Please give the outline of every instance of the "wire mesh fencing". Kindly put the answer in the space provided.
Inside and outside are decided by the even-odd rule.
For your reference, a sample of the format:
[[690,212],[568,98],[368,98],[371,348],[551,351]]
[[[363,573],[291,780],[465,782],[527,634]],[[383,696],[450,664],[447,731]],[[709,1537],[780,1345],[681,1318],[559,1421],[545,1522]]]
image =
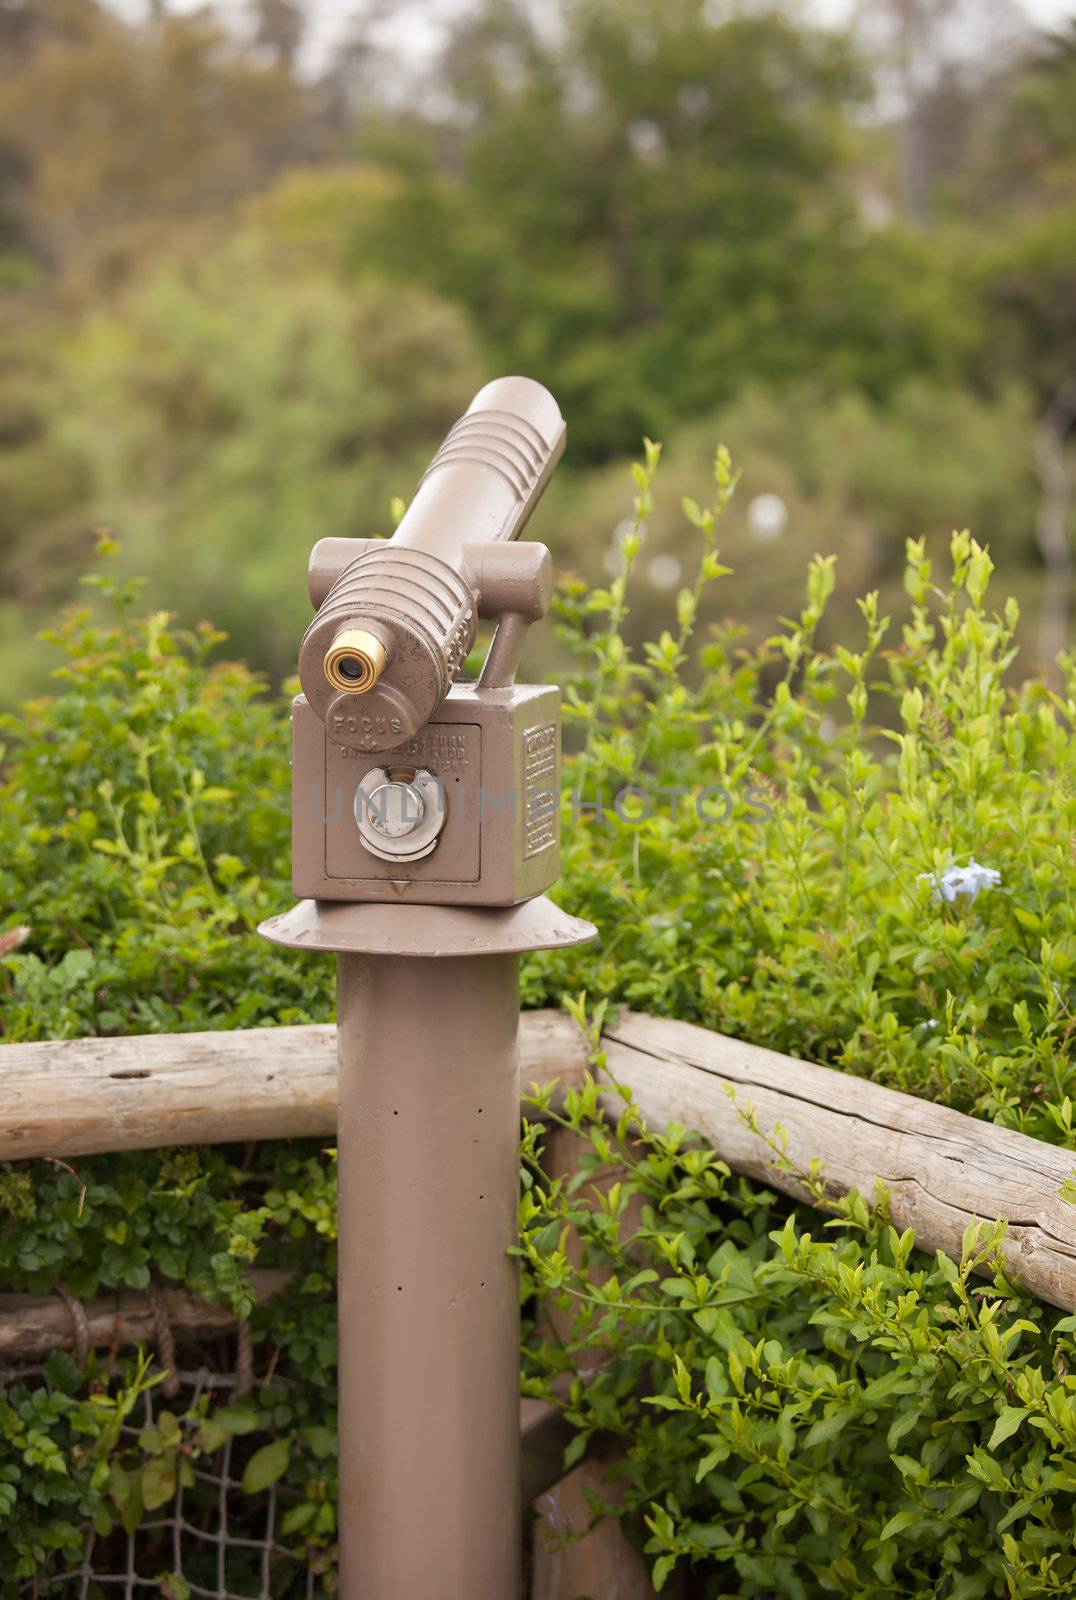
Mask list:
[[[22,1600],[223,1600],[320,1600],[331,1593],[324,1575],[327,1560],[316,1551],[302,1553],[286,1546],[280,1535],[280,1522],[298,1495],[276,1484],[256,1496],[244,1490],[235,1439],[229,1436],[217,1452],[201,1459],[176,1484],[175,1493],[161,1509],[146,1514],[131,1531],[118,1526],[104,1536],[88,1526],[79,1563],[65,1571],[26,1580],[21,1590]],[[135,1451],[144,1430],[155,1425],[163,1409],[179,1415],[194,1413],[204,1399],[223,1406],[251,1388],[250,1372],[216,1372],[204,1367],[195,1370],[171,1369],[166,1383],[143,1391],[120,1436]],[[33,1384],[43,1376],[38,1363],[0,1373],[0,1388],[14,1382]],[[244,1458],[272,1435],[246,1432],[240,1441]]]
[[[65,1600],[146,1600],[150,1596],[172,1600],[315,1600],[327,1593],[314,1570],[277,1540],[277,1524],[284,1505],[275,1485],[254,1502],[233,1471],[233,1440],[229,1438],[212,1460],[212,1470],[194,1469],[192,1487],[180,1483],[165,1513],[145,1519],[133,1532],[115,1532],[103,1539],[89,1529],[80,1566],[27,1589],[27,1596],[61,1597]],[[206,1393],[223,1399],[237,1388],[236,1377],[202,1372],[177,1374],[185,1401],[193,1408]],[[140,1416],[123,1431],[133,1441],[154,1421],[155,1389],[139,1397]]]

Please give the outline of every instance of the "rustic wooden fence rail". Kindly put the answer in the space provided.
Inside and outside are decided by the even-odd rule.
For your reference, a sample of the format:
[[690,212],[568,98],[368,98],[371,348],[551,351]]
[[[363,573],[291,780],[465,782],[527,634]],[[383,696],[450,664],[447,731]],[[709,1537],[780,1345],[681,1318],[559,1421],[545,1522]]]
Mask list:
[[[675,1120],[704,1135],[731,1167],[798,1198],[810,1199],[794,1172],[776,1159],[771,1140],[778,1124],[786,1130],[786,1161],[802,1170],[819,1157],[830,1193],[872,1192],[877,1180],[889,1190],[892,1219],[899,1228],[914,1227],[920,1246],[959,1255],[962,1233],[972,1219],[1007,1221],[1006,1264],[1037,1297],[1068,1310],[1076,1309],[1076,1210],[1058,1192],[1073,1173],[1076,1154],[890,1089],[675,1021],[627,1012],[606,1030],[604,1045],[611,1075],[631,1089],[643,1114],[655,1125]],[[0,1046],[0,1159],[62,1157],[175,1144],[332,1135],[335,1129],[335,1028],[324,1026],[80,1040]],[[570,1019],[554,1011],[534,1011],[523,1017],[521,1083],[578,1082],[588,1064],[584,1040]],[[743,1115],[752,1107],[760,1132],[753,1131]]]

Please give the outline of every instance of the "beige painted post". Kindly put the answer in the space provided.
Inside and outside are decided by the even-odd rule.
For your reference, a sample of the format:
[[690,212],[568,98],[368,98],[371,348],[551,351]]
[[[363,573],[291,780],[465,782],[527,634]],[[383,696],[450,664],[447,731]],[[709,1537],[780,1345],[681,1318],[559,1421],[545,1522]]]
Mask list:
[[458,1596],[517,1597],[520,1587],[519,1275],[508,1252],[516,1237],[519,1105],[517,956],[501,954],[432,959],[344,954],[339,960],[340,1181],[339,1212],[340,1455],[341,1595],[358,1600],[452,1600]]

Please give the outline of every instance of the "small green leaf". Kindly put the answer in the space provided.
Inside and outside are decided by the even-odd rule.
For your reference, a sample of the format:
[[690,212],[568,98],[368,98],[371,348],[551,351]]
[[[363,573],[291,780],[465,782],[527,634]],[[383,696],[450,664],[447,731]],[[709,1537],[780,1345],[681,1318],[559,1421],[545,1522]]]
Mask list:
[[258,1427],[258,1417],[253,1409],[236,1405],[225,1407],[215,1415],[215,1420],[228,1436],[238,1436],[248,1434]]
[[1027,1408],[1006,1406],[998,1413],[998,1419],[991,1434],[988,1444],[988,1449],[993,1450],[1017,1431],[1021,1423],[1029,1414]]
[[283,1518],[280,1527],[281,1534],[286,1537],[303,1530],[313,1521],[317,1514],[318,1508],[316,1504],[308,1500],[292,1508]]
[[887,1521],[879,1536],[881,1542],[885,1542],[899,1533],[917,1525],[924,1520],[922,1512],[917,1509],[907,1509],[897,1513]]
[[652,1570],[651,1580],[656,1593],[661,1591],[667,1579],[673,1571],[676,1563],[676,1557],[669,1555],[663,1555],[656,1561]]
[[248,1462],[243,1474],[242,1485],[244,1492],[251,1494],[259,1493],[279,1480],[287,1469],[291,1451],[291,1440],[286,1437],[274,1440],[257,1451]]
[[177,1481],[174,1461],[167,1456],[153,1458],[144,1468],[141,1475],[142,1500],[147,1511],[158,1509],[172,1499],[176,1491]]
[[827,1442],[836,1437],[851,1420],[856,1412],[847,1408],[817,1420],[808,1431],[804,1443],[806,1448]]

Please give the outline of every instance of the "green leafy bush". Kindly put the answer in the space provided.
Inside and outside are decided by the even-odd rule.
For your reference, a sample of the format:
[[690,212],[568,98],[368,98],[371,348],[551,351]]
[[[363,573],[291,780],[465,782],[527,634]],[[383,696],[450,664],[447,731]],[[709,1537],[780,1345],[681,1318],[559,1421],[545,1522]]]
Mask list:
[[[608,932],[589,950],[544,957],[529,994],[550,996],[571,984],[841,1067],[1072,1147],[1076,820],[1076,661],[1060,663],[1057,681],[1012,682],[1016,605],[986,609],[991,560],[966,532],[953,536],[951,584],[936,589],[922,543],[910,544],[905,579],[912,612],[893,645],[874,595],[862,601],[863,643],[821,651],[814,642],[833,583],[832,562],[812,563],[805,609],[757,652],[727,634],[705,640],[694,676],[688,651],[703,590],[720,576],[715,525],[734,485],[726,457],[717,456],[715,507],[684,506],[703,542],[697,582],[678,597],[676,626],[634,659],[622,640],[630,573],[651,506],[656,448],[638,470],[634,530],[623,545],[627,572],[604,593],[574,588],[564,597],[565,640],[584,660],[566,700],[581,741],[569,773],[589,820],[569,830],[564,874],[573,902]],[[593,1432],[621,1441],[619,1515],[643,1520],[658,1586],[680,1562],[692,1564],[705,1596],[948,1597],[1070,1595],[1076,1583],[1071,1534],[1076,1503],[1075,1317],[1062,1318],[1007,1283],[996,1260],[998,1229],[968,1230],[962,1263],[925,1258],[887,1223],[884,1197],[850,1196],[827,1224],[741,1181],[681,1129],[647,1131],[629,1105],[613,1137],[589,1087],[560,1118],[584,1141],[583,1181],[550,1183],[541,1173],[535,1127],[522,1216],[527,1289],[560,1323],[537,1320],[530,1337],[532,1392],[563,1395],[581,1447]],[[824,1185],[800,1174],[823,1207]],[[973,859],[993,870],[967,877]]]
[[[4,962],[0,1026],[6,1039],[257,1026],[329,1016],[332,974],[329,964],[281,958],[253,933],[258,921],[285,902],[289,892],[287,717],[244,666],[208,661],[220,634],[175,630],[165,616],[134,617],[135,586],[94,574],[105,621],[88,609],[71,614],[52,638],[65,654],[54,697],[3,721],[11,742],[0,790],[0,898],[31,937]],[[170,1501],[182,1480],[196,1509],[205,1488],[189,1478],[232,1436],[236,1466],[250,1492],[251,1534],[262,1535],[267,1487],[280,1480],[279,1536],[331,1583],[335,1529],[335,1169],[330,1155],[284,1143],[247,1152],[187,1149],[80,1160],[76,1171],[41,1161],[0,1166],[0,1279],[6,1289],[47,1294],[59,1284],[83,1300],[160,1280],[179,1284],[250,1319],[256,1347],[271,1345],[273,1378],[241,1406],[210,1407],[204,1395],[191,1412],[158,1412],[154,1429],[119,1435],[119,1422],[138,1407],[147,1379],[137,1362],[117,1375],[56,1357],[46,1368],[44,1386],[14,1383],[0,1404],[0,1597],[21,1597],[27,1577],[41,1579],[78,1561],[87,1523],[106,1543]],[[271,1306],[255,1309],[246,1269],[254,1262],[294,1269],[295,1278]],[[305,1580],[282,1575],[279,1595],[305,1593]],[[161,1578],[172,1571],[170,1542],[160,1537]]]
[[[996,1267],[987,1285],[971,1274],[996,1262],[999,1227],[970,1226],[960,1266],[940,1252],[932,1261],[886,1221],[885,1204],[850,1195],[826,1222],[815,1213],[790,1212],[772,1195],[731,1175],[714,1153],[674,1125],[660,1135],[643,1127],[628,1098],[614,1134],[600,1114],[593,1081],[555,1118],[584,1141],[580,1178],[550,1182],[540,1170],[540,1130],[531,1127],[521,1249],[528,1289],[560,1318],[554,1337],[531,1330],[529,1392],[559,1400],[577,1429],[575,1455],[595,1432],[618,1442],[619,1514],[641,1532],[659,1590],[679,1563],[694,1565],[706,1600],[735,1595],[802,1600],[829,1594],[859,1600],[930,1596],[959,1600],[1072,1595],[1076,1584],[1072,1531],[1076,1502],[1076,1317],[1062,1317],[1019,1293]],[[802,1172],[821,1204],[822,1186]],[[551,1116],[548,1094],[535,1107]]]
[[329,974],[325,967],[278,957],[253,932],[258,920],[287,900],[289,869],[287,724],[281,707],[265,698],[261,682],[240,665],[207,659],[223,636],[206,627],[194,632],[175,630],[164,615],[132,616],[137,587],[101,573],[91,579],[104,601],[106,621],[87,610],[71,612],[52,638],[65,654],[54,695],[0,720],[0,735],[12,740],[1,787],[0,901],[32,932],[29,950],[10,957],[2,1025],[5,1038],[54,1038],[87,1033],[127,1033],[308,1020],[327,1013]]
[[[140,1359],[111,1368],[94,1357],[83,1374],[68,1356],[54,1352],[44,1367],[44,1383],[9,1381],[0,1399],[0,1597],[16,1600],[26,1592],[23,1580],[69,1570],[81,1557],[85,1527],[92,1523],[103,1550],[170,1502],[182,1483],[191,1509],[213,1512],[218,1492],[197,1479],[227,1440],[233,1440],[232,1471],[247,1492],[248,1535],[260,1539],[266,1521],[265,1492],[275,1484],[281,1501],[276,1537],[300,1557],[277,1591],[283,1600],[305,1594],[305,1567],[324,1573],[330,1586],[334,1567],[336,1464],[335,1168],[332,1158],[296,1144],[268,1144],[251,1151],[183,1149],[80,1160],[77,1171],[46,1161],[5,1166],[0,1177],[0,1277],[8,1289],[45,1293],[59,1285],[85,1301],[123,1288],[144,1289],[153,1278],[176,1283],[249,1319],[260,1370],[270,1373],[250,1397],[221,1404],[204,1393],[172,1411],[156,1396],[153,1425],[138,1427],[141,1396],[154,1381]],[[294,1276],[270,1304],[256,1307],[246,1269],[253,1263],[290,1268]],[[161,1579],[172,1574],[171,1537],[167,1530],[157,1538]],[[196,1577],[200,1549],[193,1549],[185,1572]],[[231,1525],[241,1534],[244,1516],[235,1508]]]
[[[697,580],[678,597],[672,626],[634,655],[623,642],[631,572],[651,506],[657,447],[636,470],[635,528],[623,546],[628,572],[598,593],[568,580],[560,598],[564,642],[579,659],[564,681],[568,738],[562,902],[603,929],[596,946],[531,958],[523,975],[528,1004],[585,993],[694,1021],[880,1080],[1072,1146],[1076,662],[1023,685],[1013,675],[1015,607],[988,608],[989,558],[966,533],[953,538],[951,582],[936,588],[922,545],[908,548],[909,619],[891,630],[874,596],[861,602],[863,638],[823,650],[815,643],[834,579],[831,561],[813,562],[804,609],[761,647],[748,649],[731,626],[694,637],[705,590],[722,578],[715,533],[735,480],[724,452],[716,460],[714,506],[683,505],[700,545]],[[576,1381],[568,1408],[582,1435],[608,1428],[628,1441],[629,1509],[646,1517],[657,1577],[688,1558],[708,1595],[1054,1595],[1070,1589],[1072,1379],[1069,1323],[1000,1282],[975,1291],[965,1270],[925,1260],[887,1227],[883,1203],[851,1199],[820,1238],[805,1212],[727,1177],[712,1154],[671,1133],[625,1126],[614,1144],[584,1095],[567,1114],[597,1166],[625,1165],[620,1198],[598,1209],[530,1172],[522,1219],[528,1295],[575,1306],[575,1330],[560,1350],[531,1333],[531,1383],[571,1370],[587,1339],[607,1346],[608,1366]],[[243,666],[210,660],[219,636],[136,617],[134,588],[97,575],[98,607],[69,616],[52,641],[65,652],[54,696],[6,719],[0,814],[0,889],[7,931],[27,925],[30,937],[0,962],[3,1038],[10,1040],[319,1020],[331,1015],[330,963],[275,951],[253,929],[288,900],[287,712]],[[61,1282],[83,1297],[162,1277],[250,1313],[249,1264],[294,1266],[289,1291],[251,1316],[257,1342],[274,1350],[274,1379],[251,1399],[240,1446],[256,1508],[272,1470],[287,1498],[286,1536],[332,1583],[335,1169],[322,1150],[275,1144],[253,1152],[193,1151],[8,1166],[0,1177],[0,1271],[8,1287],[44,1292]],[[86,1405],[98,1390],[122,1410],[146,1380],[136,1367],[109,1392],[56,1369],[44,1387],[11,1390],[0,1424],[0,1484],[19,1485],[0,1529],[0,1596],[71,1558],[83,1519],[135,1524],[185,1460],[218,1444],[219,1415],[176,1416],[152,1438],[112,1440],[113,1407]],[[588,1251],[578,1269],[559,1255],[563,1227],[578,1231]],[[947,893],[973,857],[987,871],[971,893]],[[621,1214],[631,1194],[647,1202],[641,1226]],[[969,1261],[994,1247],[969,1238]]]
[[[831,559],[813,561],[802,613],[756,650],[743,649],[729,628],[705,637],[693,661],[692,635],[702,596],[724,571],[715,555],[716,522],[733,486],[728,461],[718,454],[716,506],[684,505],[702,544],[697,580],[677,600],[675,626],[634,657],[622,639],[630,573],[651,503],[657,448],[638,472],[635,528],[622,547],[629,570],[603,592],[573,585],[562,599],[564,643],[582,659],[564,694],[567,725],[579,731],[579,750],[568,766],[569,808],[562,893],[571,909],[591,917],[604,936],[582,951],[544,956],[528,976],[532,1002],[578,988],[848,1070],[1057,1142],[1071,1143],[1076,989],[1076,737],[1076,656],[1059,663],[1057,680],[1013,681],[1015,602],[994,613],[986,602],[991,559],[966,532],[952,536],[950,582],[936,587],[922,541],[910,542],[904,580],[912,615],[896,631],[871,594],[861,601],[862,638],[821,650],[814,641],[835,581]],[[1000,883],[950,901],[940,892],[947,873],[973,859],[1000,874]]]

